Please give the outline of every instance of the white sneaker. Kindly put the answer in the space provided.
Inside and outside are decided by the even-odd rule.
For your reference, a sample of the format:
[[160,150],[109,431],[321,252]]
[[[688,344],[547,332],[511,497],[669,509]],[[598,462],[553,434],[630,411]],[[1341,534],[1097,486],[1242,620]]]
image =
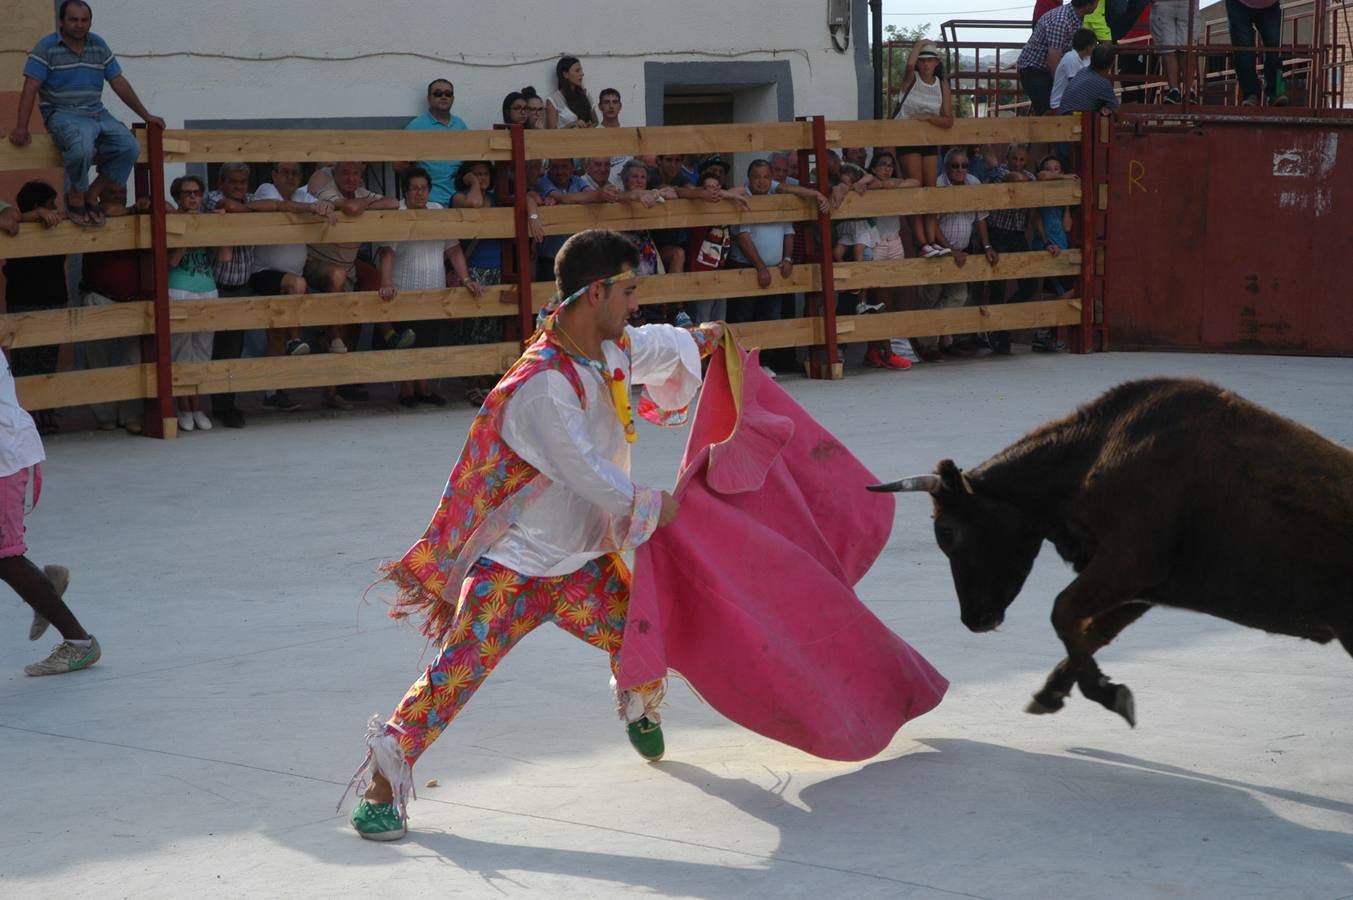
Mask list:
[[764,375],[771,380],[775,380],[777,376],[776,372],[772,369],[766,366],[760,366],[761,370]]
[[194,419],[192,413],[184,411],[177,412],[178,427],[180,431],[190,432],[195,429]]
[[195,426],[199,430],[206,431],[212,429],[212,424],[210,419],[202,410],[197,410],[192,413]]
[[330,353],[347,353],[348,349],[343,341],[339,338],[335,338],[330,341],[328,349]]

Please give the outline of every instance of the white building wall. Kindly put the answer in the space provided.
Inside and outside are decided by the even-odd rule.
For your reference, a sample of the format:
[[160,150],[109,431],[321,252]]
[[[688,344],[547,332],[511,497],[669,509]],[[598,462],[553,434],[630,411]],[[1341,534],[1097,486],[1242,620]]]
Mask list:
[[[793,81],[793,114],[855,119],[860,95],[856,46],[842,54],[832,48],[826,24],[826,0],[774,0],[753,4],[684,0],[673,4],[535,0],[440,4],[410,0],[232,0],[228,3],[187,0],[94,0],[94,30],[108,40],[145,104],[172,128],[194,120],[270,120],[292,118],[411,117],[424,109],[425,85],[436,76],[452,79],[458,93],[453,111],[477,129],[500,121],[502,96],[529,83],[546,97],[554,90],[554,62],[563,52],[581,57],[592,98],[608,86],[620,90],[624,103],[623,124],[646,125],[644,63],[788,61]],[[738,102],[738,107],[773,120],[776,106],[765,89]],[[105,97],[116,114],[132,118],[109,91]]]

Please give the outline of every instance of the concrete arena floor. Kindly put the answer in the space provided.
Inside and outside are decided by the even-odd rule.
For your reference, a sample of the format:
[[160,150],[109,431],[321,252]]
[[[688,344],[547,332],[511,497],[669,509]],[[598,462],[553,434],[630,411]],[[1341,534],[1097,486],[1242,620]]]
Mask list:
[[[675,681],[666,715],[668,759],[653,767],[638,761],[614,718],[603,656],[555,629],[541,629],[511,655],[415,772],[420,791],[408,838],[392,846],[359,841],[333,807],[361,753],[366,716],[388,712],[418,671],[422,639],[359,601],[377,563],[404,550],[423,528],[472,415],[460,410],[256,417],[246,430],[190,434],[168,443],[91,432],[51,440],[46,491],[28,526],[32,559],[72,566],[71,604],[106,650],[97,668],[70,676],[27,679],[21,669],[51,646],[26,642],[27,610],[10,594],[0,631],[0,783],[8,808],[0,828],[0,897],[668,896],[1114,898],[1118,897],[1353,898],[1353,661],[1338,648],[1273,637],[1181,611],[1155,610],[1100,657],[1107,672],[1136,690],[1137,729],[1078,696],[1058,716],[1030,717],[1020,709],[1061,654],[1048,622],[1050,599],[1071,575],[1048,547],[999,634],[971,635],[960,625],[948,570],[929,533],[926,498],[901,497],[892,540],[859,595],[954,682],[940,709],[909,724],[881,756],[858,766],[821,761],[755,736],[722,719]],[[1020,353],[892,372],[852,371],[841,384],[782,378],[785,387],[885,479],[931,468],[944,455],[971,466],[1038,423],[1126,378],[1154,374],[1201,374],[1353,446],[1353,360],[1138,354],[1044,357]],[[641,425],[635,476],[648,484],[671,484],[684,434]]]

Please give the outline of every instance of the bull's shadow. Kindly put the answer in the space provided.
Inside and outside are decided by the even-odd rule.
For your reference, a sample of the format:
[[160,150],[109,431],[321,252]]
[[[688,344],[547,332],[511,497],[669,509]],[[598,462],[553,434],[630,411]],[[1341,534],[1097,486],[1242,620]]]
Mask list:
[[[658,769],[779,830],[780,846],[759,862],[754,855],[730,866],[591,852],[479,842],[444,833],[412,831],[407,839],[491,884],[515,870],[594,879],[661,892],[717,896],[769,893],[793,895],[1041,897],[1163,895],[1226,898],[1240,896],[1333,897],[1347,894],[1353,875],[1353,803],[1201,775],[1113,754],[1104,759],[1034,753],[962,739],[926,739],[922,750],[811,785],[793,797],[793,775],[776,773],[774,789],[679,762],[664,762]],[[1269,808],[1273,798],[1295,805],[1293,815],[1330,822],[1338,831],[1297,824]],[[662,810],[655,809],[654,836],[663,835]],[[721,811],[712,806],[702,817],[717,818]]]

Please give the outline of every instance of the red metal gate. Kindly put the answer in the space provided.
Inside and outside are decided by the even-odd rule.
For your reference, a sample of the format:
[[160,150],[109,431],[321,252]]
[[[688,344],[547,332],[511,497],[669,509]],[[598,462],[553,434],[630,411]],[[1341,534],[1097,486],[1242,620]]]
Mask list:
[[1353,299],[1343,267],[1353,231],[1353,116],[1194,116],[1186,120],[1145,113],[1121,117],[1114,126],[1107,161],[1107,209],[1100,212],[1106,232],[1103,292],[1108,337],[1115,348],[1353,355]]

